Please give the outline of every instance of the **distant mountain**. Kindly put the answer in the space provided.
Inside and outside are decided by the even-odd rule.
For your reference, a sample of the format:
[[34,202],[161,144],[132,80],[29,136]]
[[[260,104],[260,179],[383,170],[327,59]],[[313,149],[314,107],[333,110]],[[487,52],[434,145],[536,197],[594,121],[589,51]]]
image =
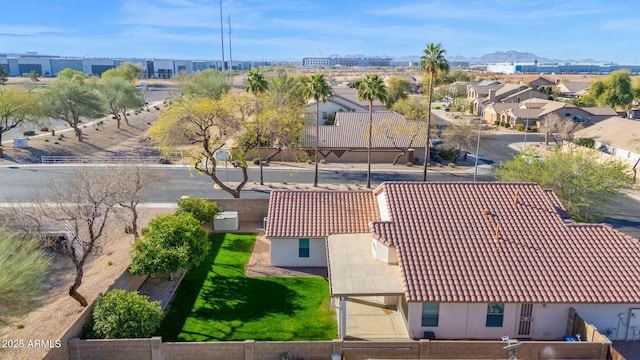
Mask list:
[[[498,51],[478,57],[466,57],[458,55],[451,57],[450,55],[446,60],[451,61],[469,62],[471,64],[483,64],[509,62],[533,62],[537,60],[539,62],[558,62],[562,63],[569,62],[587,62],[585,63],[603,62],[594,59],[572,60],[564,60],[544,58],[528,52],[522,52],[511,50],[506,51]],[[392,59],[395,61],[408,61],[415,62],[420,61],[420,56],[402,56]]]

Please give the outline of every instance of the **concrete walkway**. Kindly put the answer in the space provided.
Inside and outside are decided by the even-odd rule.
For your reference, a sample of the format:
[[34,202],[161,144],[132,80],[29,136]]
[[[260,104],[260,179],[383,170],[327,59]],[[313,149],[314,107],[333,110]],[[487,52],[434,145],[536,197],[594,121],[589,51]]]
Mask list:
[[404,340],[408,341],[410,340],[402,314],[394,308],[371,303],[369,304],[357,298],[347,301],[346,339],[351,340],[388,340],[393,341]]

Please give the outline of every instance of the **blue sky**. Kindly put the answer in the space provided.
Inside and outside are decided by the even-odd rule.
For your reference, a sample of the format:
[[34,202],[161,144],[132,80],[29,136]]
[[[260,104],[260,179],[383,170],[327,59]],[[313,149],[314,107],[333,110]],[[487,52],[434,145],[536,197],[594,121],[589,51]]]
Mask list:
[[[304,57],[325,57],[331,55],[418,56],[429,42],[441,43],[450,60],[457,56],[474,57],[497,51],[513,50],[533,53],[542,57],[569,60],[593,59],[614,61],[623,64],[640,64],[640,3],[636,0],[572,0],[568,1],[546,0],[515,1],[511,0],[478,1],[472,0],[400,1],[386,0],[223,0],[223,11],[225,26],[225,59],[229,57],[227,26],[227,15],[231,16],[232,33],[231,38],[233,60],[300,60]],[[139,57],[189,59],[221,59],[219,0],[5,0],[0,8],[0,53],[17,53],[31,51],[52,55],[102,57]]]

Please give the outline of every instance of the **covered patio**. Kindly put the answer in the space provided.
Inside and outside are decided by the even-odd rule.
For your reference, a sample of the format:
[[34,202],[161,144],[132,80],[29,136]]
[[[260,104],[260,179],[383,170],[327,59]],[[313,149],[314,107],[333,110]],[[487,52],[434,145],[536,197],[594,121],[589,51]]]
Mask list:
[[409,339],[405,318],[398,306],[404,294],[400,271],[397,265],[389,264],[374,257],[372,246],[372,234],[341,234],[329,236],[327,240],[328,268],[331,292],[337,312],[339,339]]

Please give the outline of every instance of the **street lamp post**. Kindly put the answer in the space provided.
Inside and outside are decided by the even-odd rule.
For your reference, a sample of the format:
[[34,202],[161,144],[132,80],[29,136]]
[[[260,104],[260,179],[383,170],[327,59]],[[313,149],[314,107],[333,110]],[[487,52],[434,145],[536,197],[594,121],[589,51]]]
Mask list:
[[530,113],[531,107],[532,91],[530,91],[530,94],[529,103],[527,103],[527,116],[525,128],[524,140],[524,144],[523,149],[525,149],[527,145],[527,136],[529,125]]
[[481,136],[481,131],[483,119],[483,107],[481,103],[480,105],[480,118],[478,132],[476,151],[475,157],[474,174],[473,181],[476,182],[477,175],[478,169],[479,149]]

